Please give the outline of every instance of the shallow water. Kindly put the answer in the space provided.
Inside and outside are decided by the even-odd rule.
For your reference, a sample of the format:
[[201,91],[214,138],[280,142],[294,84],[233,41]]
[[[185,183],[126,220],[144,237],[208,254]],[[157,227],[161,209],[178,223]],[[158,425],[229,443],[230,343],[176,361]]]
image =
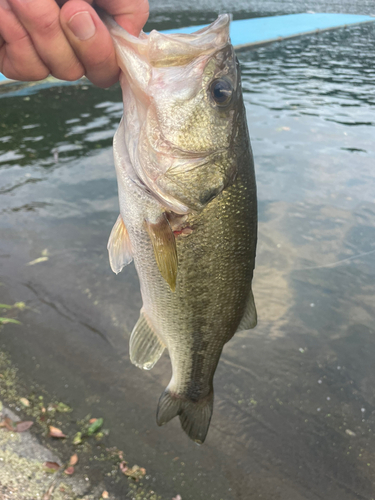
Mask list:
[[[127,337],[138,316],[141,301],[138,280],[132,264],[116,277],[109,268],[105,243],[118,214],[117,188],[110,143],[122,113],[120,89],[99,90],[86,83],[61,87],[26,89],[23,95],[12,95],[15,87],[0,87],[0,283],[0,302],[24,300],[32,309],[23,313],[21,327],[8,325],[1,333],[1,346],[10,352],[21,373],[71,405],[83,416],[89,412],[103,416],[111,431],[110,438],[134,462],[146,467],[151,487],[168,500],[179,493],[184,500],[321,499],[339,500],[374,499],[375,486],[375,299],[375,27],[367,25],[294,40],[240,53],[245,100],[256,165],[259,206],[259,240],[254,287],[260,322],[255,330],[238,334],[226,345],[215,379],[215,410],[206,444],[199,448],[185,437],[177,419],[160,429],[155,424],[156,403],[171,374],[167,355],[151,372],[143,372],[129,364]],[[234,18],[308,11],[373,13],[373,2],[309,2],[237,1]],[[176,2],[153,9],[149,27],[163,28],[211,21],[216,13],[226,9],[226,2],[201,2],[182,9]],[[34,265],[26,264],[42,255],[48,248],[48,260]]]

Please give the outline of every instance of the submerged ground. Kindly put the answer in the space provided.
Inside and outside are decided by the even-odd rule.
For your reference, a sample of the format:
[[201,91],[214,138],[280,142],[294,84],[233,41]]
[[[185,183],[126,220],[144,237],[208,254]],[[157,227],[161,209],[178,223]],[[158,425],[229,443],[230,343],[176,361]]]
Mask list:
[[[54,415],[54,421],[69,437],[52,445],[64,462],[76,451],[81,457],[75,469],[76,478],[88,477],[94,497],[99,499],[102,486],[118,499],[129,495],[140,485],[118,471],[119,460],[106,450],[120,449],[131,468],[135,463],[146,469],[140,499],[154,494],[168,500],[180,495],[183,500],[251,500],[261,498],[287,500],[374,500],[375,468],[375,299],[375,123],[374,118],[375,26],[362,26],[295,40],[240,54],[249,127],[255,156],[259,202],[259,241],[254,289],[260,323],[255,330],[238,334],[225,348],[215,379],[215,411],[206,444],[199,448],[184,436],[177,420],[160,429],[154,421],[158,397],[170,379],[170,364],[166,355],[152,372],[143,372],[131,365],[128,356],[128,334],[138,317],[141,300],[136,273],[132,264],[116,277],[109,268],[105,243],[118,214],[116,183],[110,142],[121,115],[120,89],[100,90],[85,82],[67,86],[32,87],[0,86],[0,304],[26,303],[27,308],[3,309],[0,316],[17,318],[22,324],[4,324],[0,333],[1,356],[17,369],[17,391],[0,396],[22,418],[36,421],[31,430],[45,446],[52,446],[45,423],[19,404],[19,397],[68,404],[72,412]],[[227,10],[215,2],[184,10],[176,4],[153,11],[150,26],[161,28],[213,20],[215,9]],[[237,3],[237,17],[307,11],[305,3],[249,2]],[[85,416],[102,417],[109,434],[74,446],[72,442]],[[371,14],[370,2],[315,4],[314,10]]]

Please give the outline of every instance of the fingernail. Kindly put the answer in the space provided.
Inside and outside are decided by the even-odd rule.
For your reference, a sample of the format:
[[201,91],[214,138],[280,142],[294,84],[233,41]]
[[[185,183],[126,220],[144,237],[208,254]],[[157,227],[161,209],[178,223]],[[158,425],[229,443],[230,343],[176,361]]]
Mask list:
[[0,0],[0,7],[4,9],[5,10],[11,10],[11,8],[7,0]]
[[91,38],[96,33],[96,28],[91,16],[88,12],[78,12],[69,19],[68,24],[70,29],[77,38],[83,41]]

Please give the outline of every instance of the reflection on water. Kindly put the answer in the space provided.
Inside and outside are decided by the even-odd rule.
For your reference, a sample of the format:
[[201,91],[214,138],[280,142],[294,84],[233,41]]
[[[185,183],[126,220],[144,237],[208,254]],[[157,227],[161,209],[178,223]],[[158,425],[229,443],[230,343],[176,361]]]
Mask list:
[[[111,140],[121,115],[121,95],[118,87],[104,91],[85,83],[76,86],[52,87],[20,97],[5,95],[0,99],[0,281],[6,284],[1,291],[3,299],[24,300],[42,314],[25,313],[24,327],[3,329],[2,340],[22,371],[83,413],[100,413],[114,432],[111,440],[147,469],[152,487],[168,500],[178,493],[185,499],[313,499],[352,500],[373,498],[375,479],[375,327],[375,155],[374,134],[375,27],[365,26],[295,40],[240,54],[249,127],[256,161],[259,201],[259,241],[254,289],[260,320],[255,331],[238,333],[226,346],[215,379],[216,405],[207,444],[199,448],[192,445],[182,433],[176,421],[161,429],[156,427],[153,414],[159,394],[169,380],[169,361],[165,356],[150,374],[131,367],[127,354],[127,333],[136,321],[141,301],[137,277],[131,265],[117,277],[110,272],[105,246],[118,213],[116,180],[112,163]],[[150,22],[159,27],[203,21],[199,1],[194,12],[168,5],[154,8]],[[255,15],[279,12],[280,2],[236,2],[235,17],[251,10]],[[363,1],[357,12],[353,3],[317,3],[313,10],[370,13],[373,3]],[[205,3],[201,10],[209,21],[224,5]],[[307,10],[302,3],[283,2],[283,13]],[[32,266],[24,266],[48,248],[49,261]]]
[[[96,149],[111,146],[114,131],[115,131],[122,113],[121,96],[119,86],[99,91],[86,83],[75,86],[51,87],[33,95],[9,97],[5,100],[9,87],[0,88],[5,94],[0,101],[1,111],[1,126],[5,133],[0,140],[0,165],[12,165],[29,166],[37,159],[38,167],[52,167],[58,162],[53,153],[57,150],[59,163],[66,162],[89,153]],[[72,118],[72,108],[69,102],[74,103],[74,118]],[[108,101],[102,100],[108,97]]]
[[304,0],[238,0],[231,2],[224,0],[197,0],[193,3],[173,0],[158,2],[150,1],[151,8],[150,19],[146,26],[147,29],[155,28],[166,29],[208,23],[212,21],[218,13],[232,12],[234,19],[242,19],[258,17],[290,14],[303,12],[330,13],[340,13],[370,15],[375,14],[373,0],[358,0],[354,2],[350,0],[315,0],[311,2]]

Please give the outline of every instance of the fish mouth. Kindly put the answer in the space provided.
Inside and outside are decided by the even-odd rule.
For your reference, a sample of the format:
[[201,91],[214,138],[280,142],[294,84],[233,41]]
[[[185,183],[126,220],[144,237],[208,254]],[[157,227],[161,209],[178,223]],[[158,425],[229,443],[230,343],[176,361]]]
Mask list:
[[98,8],[97,10],[102,20],[108,29],[113,39],[116,46],[120,51],[123,46],[129,47],[145,60],[153,67],[169,67],[186,65],[187,64],[201,55],[211,54],[229,43],[229,27],[231,19],[231,14],[222,14],[211,24],[191,34],[171,33],[160,33],[153,29],[148,35],[142,31],[138,38],[132,35],[119,26],[111,16],[105,13],[102,9]]

